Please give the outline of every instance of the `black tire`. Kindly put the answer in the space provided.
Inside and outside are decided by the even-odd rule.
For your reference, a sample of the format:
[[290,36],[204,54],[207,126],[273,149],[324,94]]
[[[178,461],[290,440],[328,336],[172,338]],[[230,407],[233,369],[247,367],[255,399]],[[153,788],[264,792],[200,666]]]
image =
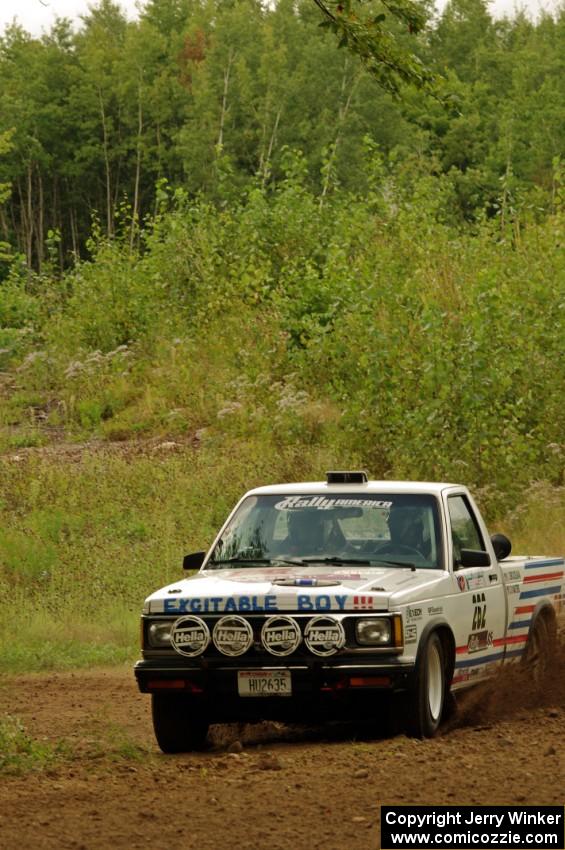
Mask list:
[[194,704],[194,700],[182,694],[165,694],[157,693],[152,695],[152,715],[154,731],[158,744],[162,752],[169,754],[185,752],[202,749],[206,741],[209,724],[202,711]]
[[421,738],[432,737],[436,732],[441,722],[446,699],[445,655],[441,639],[435,631],[431,633],[422,649],[417,666],[414,687],[407,697],[406,712],[407,730],[410,735]]
[[528,668],[534,681],[539,682],[547,675],[551,667],[551,660],[556,648],[556,632],[555,623],[541,613],[534,621],[530,629],[522,661]]
[[451,691],[447,691],[445,695],[443,712],[442,721],[453,720],[454,717],[456,717],[458,710],[458,705],[456,696]]

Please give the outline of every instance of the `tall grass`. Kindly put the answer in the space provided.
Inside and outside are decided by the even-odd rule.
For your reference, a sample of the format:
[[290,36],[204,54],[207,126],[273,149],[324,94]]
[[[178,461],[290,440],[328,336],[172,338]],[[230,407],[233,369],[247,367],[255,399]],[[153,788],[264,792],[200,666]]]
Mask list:
[[[151,591],[182,576],[181,560],[184,553],[208,547],[225,516],[244,490],[258,484],[323,477],[324,470],[335,465],[362,463],[363,458],[343,457],[315,448],[278,448],[273,442],[253,443],[236,440],[222,444],[175,450],[155,447],[152,453],[87,451],[70,463],[67,455],[30,454],[18,462],[6,457],[0,461],[4,499],[0,516],[2,531],[0,538],[0,670],[9,671],[61,669],[134,660],[137,652],[139,617],[143,600]],[[509,517],[491,526],[511,532],[516,550],[528,554],[557,554],[565,551],[565,529],[562,522],[565,494],[547,485],[536,485]]]
[[212,444],[197,449],[156,445],[149,454],[137,453],[132,446],[125,452],[87,451],[70,462],[67,454],[29,454],[19,461],[7,456],[0,461],[4,497],[0,513],[0,668],[6,670],[39,670],[124,661],[135,656],[138,638],[138,622],[143,599],[154,589],[183,576],[181,563],[184,553],[208,547],[229,510],[246,489],[260,483],[304,477],[313,470],[332,466],[332,457],[316,449],[306,452],[291,448],[275,451],[273,445],[232,440],[219,446]]

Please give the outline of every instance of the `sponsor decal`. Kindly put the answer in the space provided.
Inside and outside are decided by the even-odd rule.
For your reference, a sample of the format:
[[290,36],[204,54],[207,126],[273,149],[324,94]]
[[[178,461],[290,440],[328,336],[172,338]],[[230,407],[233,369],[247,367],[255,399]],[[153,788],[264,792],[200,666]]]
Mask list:
[[358,580],[375,576],[381,575],[384,570],[380,569],[367,570],[362,573],[357,570],[345,569],[336,569],[329,572],[321,572],[317,569],[313,574],[296,574],[296,568],[290,567],[281,567],[277,566],[275,579],[273,579],[273,569],[263,570],[246,568],[241,570],[223,570],[222,581],[253,583],[267,582],[280,584],[285,579],[290,583],[305,580],[311,580],[319,584],[321,580],[334,580],[338,582],[345,579]]
[[301,595],[297,596],[296,606],[299,611],[322,611],[335,609],[344,611],[347,600],[347,595],[338,595],[332,596],[324,594],[317,595],[319,596]]
[[[271,583],[273,579],[273,572],[260,571],[255,568],[247,568],[243,570],[228,570],[223,570],[222,581],[242,583],[254,583],[256,584],[266,582]],[[293,569],[282,568],[277,570],[277,578],[281,578],[287,575],[292,575]]]
[[474,590],[485,586],[485,575],[482,573],[479,574],[474,574],[467,576],[466,575],[467,587],[470,590]]
[[521,578],[521,574],[519,570],[512,569],[503,571],[504,575],[504,582],[510,582],[519,581]]
[[190,616],[185,616],[176,620],[171,631],[171,643],[174,649],[180,654],[185,656],[192,657],[199,655],[206,649],[210,641],[210,632],[205,622],[198,617]]
[[507,584],[506,586],[506,590],[508,594],[512,594],[521,592],[520,591],[520,585],[518,584]]
[[264,648],[271,654],[277,656],[285,656],[290,654],[297,649],[302,640],[302,634],[299,625],[293,618],[277,615],[268,619],[263,626],[261,633],[261,641]]
[[462,672],[458,672],[456,676],[455,674],[452,679],[452,684],[456,684],[462,682],[468,681],[469,679],[469,673],[468,671],[464,671]]
[[[285,607],[296,608],[301,611],[308,611],[345,610],[348,598],[347,594],[339,594],[333,595],[325,594],[315,595],[300,594],[296,597],[292,597],[292,604],[282,605],[283,598],[276,595],[272,594],[263,596],[257,595],[250,596],[244,595],[236,597],[202,597],[171,599],[166,599],[162,601],[164,613],[196,613],[261,612],[275,612]],[[290,602],[289,596],[284,596],[284,602]],[[372,602],[371,597],[366,597],[371,603],[368,607],[372,607]],[[159,610],[157,606],[151,610]]]
[[263,613],[294,610],[301,612],[320,612],[355,610],[374,610],[376,600],[372,595],[326,594],[282,594],[276,595],[254,596],[221,597],[168,598],[151,602],[151,611],[173,614],[236,613]]
[[[329,573],[316,573],[315,580],[335,580],[338,582],[345,579],[352,580],[360,580],[364,577],[359,571],[343,570],[336,570]],[[373,574],[369,572],[365,575],[371,576]]]
[[496,574],[489,574],[489,583],[493,583],[496,582],[498,578]]
[[485,629],[481,631],[470,634],[468,638],[467,649],[468,653],[472,653],[484,650],[493,645],[493,632]]
[[374,599],[370,596],[353,596],[353,609],[360,610],[373,610]]
[[473,594],[473,601],[474,609],[473,616],[472,631],[484,629],[486,622],[486,610],[487,610],[485,593]]
[[304,634],[304,642],[313,654],[324,657],[334,654],[345,645],[345,633],[342,624],[332,617],[326,616],[319,616],[313,618],[306,627]]
[[466,581],[464,576],[462,575],[457,575],[457,583],[460,591],[465,591],[466,589]]
[[251,646],[253,642],[253,633],[250,623],[243,618],[238,616],[227,616],[221,618],[214,627],[212,635],[213,642],[216,647],[222,654],[234,657],[244,654]]
[[405,640],[405,644],[409,644],[416,643],[417,639],[417,624],[407,624],[404,630]]
[[272,583],[277,586],[307,586],[314,587],[339,585],[341,582],[337,579],[302,577],[295,577],[293,578],[277,578],[273,579]]
[[439,615],[443,613],[443,607],[441,606],[429,606],[427,610],[429,615],[431,616],[435,615]]
[[422,607],[408,607],[407,610],[407,618],[412,620],[416,619],[420,619],[422,616]]
[[274,611],[278,610],[276,595],[254,596],[243,595],[238,597],[200,597],[173,599],[164,599],[164,613],[202,613],[235,612],[240,611],[251,612]]
[[372,509],[390,509],[393,503],[388,501],[354,498],[329,498],[322,496],[290,496],[275,504],[275,509],[280,510],[294,510],[304,508],[314,508],[318,510],[329,510],[342,507],[356,507]]

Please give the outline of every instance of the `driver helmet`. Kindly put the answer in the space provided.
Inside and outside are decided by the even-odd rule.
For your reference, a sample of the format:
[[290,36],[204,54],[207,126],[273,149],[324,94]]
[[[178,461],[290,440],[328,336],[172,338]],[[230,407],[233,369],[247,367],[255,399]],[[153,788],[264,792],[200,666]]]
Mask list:
[[315,550],[323,546],[325,526],[324,519],[320,511],[309,509],[297,509],[289,512],[288,521],[288,539],[292,546],[302,551],[310,551]]
[[416,507],[409,506],[392,508],[389,514],[388,523],[390,534],[390,538],[393,543],[406,546],[420,550],[422,548],[424,540],[424,526],[421,509]]

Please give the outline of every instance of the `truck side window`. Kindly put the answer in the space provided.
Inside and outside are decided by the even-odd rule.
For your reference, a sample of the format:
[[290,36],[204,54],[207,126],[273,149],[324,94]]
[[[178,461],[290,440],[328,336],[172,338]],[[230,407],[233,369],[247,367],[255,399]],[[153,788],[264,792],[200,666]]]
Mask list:
[[454,560],[459,561],[461,549],[485,550],[484,543],[473,513],[464,496],[453,496],[448,498],[448,505],[453,545]]

